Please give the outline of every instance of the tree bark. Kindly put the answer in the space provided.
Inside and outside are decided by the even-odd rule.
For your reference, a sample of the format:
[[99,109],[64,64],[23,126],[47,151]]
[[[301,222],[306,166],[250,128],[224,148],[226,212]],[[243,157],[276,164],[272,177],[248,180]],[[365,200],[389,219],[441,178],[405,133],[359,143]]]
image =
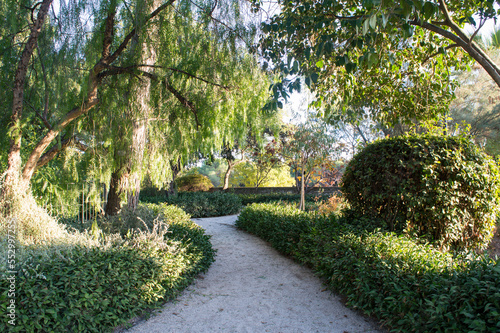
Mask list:
[[301,185],[300,196],[300,200],[299,209],[303,211],[305,210],[305,176],[303,166],[301,169]]
[[230,175],[234,166],[231,162],[232,161],[228,161],[228,167],[225,173],[223,187],[222,189],[224,190],[228,189],[229,185],[229,181]]
[[245,161],[244,157],[243,159],[236,161],[233,162],[229,160],[227,160],[228,166],[224,178],[223,190],[224,190],[228,189],[229,185],[229,181],[230,175],[233,170],[235,166]]
[[41,5],[35,22],[31,29],[31,31],[19,61],[15,75],[13,89],[13,100],[11,122],[9,127],[10,131],[10,145],[8,157],[8,164],[6,172],[6,177],[4,186],[2,190],[2,196],[8,196],[12,194],[12,187],[21,186],[23,190],[29,190],[29,179],[27,182],[21,179],[22,160],[21,157],[21,144],[22,138],[21,125],[24,96],[24,89],[27,71],[33,52],[35,48],[52,0],[44,0]]
[[179,158],[175,164],[171,162],[172,179],[169,184],[169,188],[166,193],[167,197],[172,196],[173,196],[177,193],[176,192],[175,180],[181,169],[180,163],[180,159]]
[[[136,120],[133,125],[132,142],[132,153],[130,162],[129,160],[130,167],[134,170],[130,175],[128,182],[127,202],[128,208],[134,211],[137,207],[139,202],[140,189],[142,176],[143,162],[147,136],[147,130],[148,122],[147,118],[149,114],[149,107],[146,103],[142,105],[146,108],[143,109],[146,119],[140,120]],[[149,92],[149,86],[148,88],[148,94]]]
[[[143,170],[144,150],[145,152],[147,138],[148,120],[150,113],[150,97],[151,81],[147,79],[134,82],[132,90],[129,96],[129,108],[127,117],[132,118],[132,127],[130,141],[130,145],[125,148],[125,154],[121,168],[126,166],[130,172],[121,173],[118,183],[122,188],[115,187],[110,189],[108,196],[119,199],[110,203],[121,207],[120,196],[116,194],[122,191],[127,191],[127,207],[134,212],[139,203],[140,188]],[[145,65],[145,74],[153,74],[157,56],[153,43],[148,43],[145,40],[141,43],[133,43],[131,51],[139,53],[140,57],[139,62]],[[147,32],[153,42],[158,34],[158,27],[153,27]],[[150,11],[152,7],[144,8],[139,6],[137,16],[139,16],[146,11]],[[116,214],[119,209],[110,207],[108,211]],[[151,6],[155,7],[159,6],[159,1],[154,1]]]
[[111,177],[105,210],[105,214],[109,216],[115,215],[120,211],[121,207],[121,198],[120,200],[121,192],[120,177],[118,172],[113,172]]

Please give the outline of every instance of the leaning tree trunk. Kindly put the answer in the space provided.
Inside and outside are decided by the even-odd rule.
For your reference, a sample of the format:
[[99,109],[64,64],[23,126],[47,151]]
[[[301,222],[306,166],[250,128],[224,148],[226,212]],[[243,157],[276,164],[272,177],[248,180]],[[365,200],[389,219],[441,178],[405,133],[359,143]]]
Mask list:
[[229,186],[229,179],[232,172],[235,166],[245,161],[244,159],[240,160],[235,162],[227,161],[228,165],[228,167],[225,173],[224,178],[223,190],[227,190]]
[[305,209],[305,181],[306,181],[304,177],[305,177],[304,169],[302,167],[301,170],[301,185],[300,196],[300,200],[299,209],[304,211]]
[[233,167],[232,163],[229,160],[228,163],[228,167],[225,173],[224,178],[223,188],[221,189],[225,190],[228,189],[229,185],[229,181],[230,175],[232,171]]
[[33,52],[37,44],[37,41],[52,1],[53,0],[45,0],[41,3],[36,20],[31,28],[30,34],[22,52],[21,57],[18,63],[14,79],[11,123],[9,127],[10,137],[10,145],[8,157],[8,164],[6,172],[5,180],[0,193],[0,202],[3,206],[2,213],[9,215],[11,214],[10,204],[12,197],[18,193],[30,193],[29,184],[31,180],[22,178],[22,169],[21,148],[22,134],[21,130],[22,114],[24,99],[24,89],[27,71],[30,63]]

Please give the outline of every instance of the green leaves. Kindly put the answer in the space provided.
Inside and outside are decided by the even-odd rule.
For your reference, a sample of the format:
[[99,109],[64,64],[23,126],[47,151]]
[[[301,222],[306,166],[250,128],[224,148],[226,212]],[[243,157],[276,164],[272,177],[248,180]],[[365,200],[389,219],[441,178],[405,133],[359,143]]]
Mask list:
[[[269,24],[279,26],[278,32],[265,35],[262,40],[264,55],[278,65],[289,55],[301,64],[298,72],[306,78],[306,85],[314,91],[324,107],[325,115],[334,118],[348,109],[356,113],[355,117],[361,117],[364,110],[369,109],[374,116],[374,120],[390,126],[397,122],[430,119],[446,111],[452,98],[456,83],[449,77],[450,69],[464,68],[469,59],[462,56],[460,48],[448,48],[453,42],[421,27],[421,21],[442,21],[442,13],[435,1],[409,0],[387,1],[364,0],[350,1],[336,0],[318,3],[313,1],[297,2],[283,2],[280,15],[273,17]],[[455,21],[463,15],[469,17],[482,11],[481,6],[475,2],[462,3],[455,1],[446,4]],[[289,70],[278,75],[285,77],[295,68],[290,64]],[[448,53],[436,53],[439,48],[446,49]],[[318,74],[317,83],[312,80],[313,73]]]
[[360,214],[381,217],[391,231],[403,232],[422,239],[438,247],[460,251],[477,248],[482,249],[489,243],[498,205],[496,192],[500,185],[497,168],[491,166],[491,161],[466,138],[428,136],[404,137],[381,140],[366,147],[351,160],[344,174],[342,190],[353,210]]
[[[67,332],[107,332],[174,297],[183,289],[188,286],[199,273],[205,271],[213,261],[215,252],[210,243],[209,238],[200,227],[193,223],[188,216],[177,207],[151,205],[139,207],[142,229],[147,224],[152,231],[133,231],[129,238],[118,238],[109,234],[105,236],[113,241],[92,247],[77,245],[64,247],[58,244],[49,257],[39,258],[37,251],[44,251],[43,246],[31,251],[34,255],[21,266],[16,277],[16,300],[20,306],[16,306],[17,325],[13,327],[4,320],[0,321],[0,331],[44,332],[48,331]],[[161,237],[154,230],[155,219],[169,223],[168,233]],[[8,281],[2,277],[0,284],[1,290],[9,290]]]

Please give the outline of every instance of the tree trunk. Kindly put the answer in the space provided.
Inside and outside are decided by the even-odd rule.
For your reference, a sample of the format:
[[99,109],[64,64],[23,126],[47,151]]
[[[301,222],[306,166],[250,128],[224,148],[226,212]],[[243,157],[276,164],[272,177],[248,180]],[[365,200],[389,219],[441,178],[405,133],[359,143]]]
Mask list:
[[119,172],[113,172],[111,177],[105,210],[105,214],[111,216],[116,215],[120,211],[121,207],[121,198],[120,200],[121,193],[121,189]]
[[[128,181],[129,186],[127,196],[127,202],[128,208],[134,211],[138,207],[141,182],[143,162],[147,136],[147,119],[134,121],[133,127],[134,125],[132,136],[132,149],[131,164],[135,164],[133,166],[135,171],[132,172]],[[144,116],[147,118],[149,114],[149,105],[144,104],[145,107],[144,112]],[[149,87],[148,92],[149,94]]]
[[301,168],[301,185],[300,198],[300,202],[299,209],[303,211],[305,210],[305,177],[304,170],[305,169]]
[[234,165],[229,161],[228,162],[228,167],[225,174],[224,179],[223,189],[222,187],[223,191],[224,190],[228,189],[229,185],[229,181],[230,175],[232,171]]
[[[143,171],[144,152],[146,147],[148,123],[150,112],[150,97],[151,81],[148,79],[140,79],[132,83],[132,88],[129,97],[129,106],[127,117],[132,118],[132,130],[130,136],[130,144],[125,147],[124,157],[118,157],[124,163],[121,167],[125,166],[131,172],[124,172],[120,174],[120,178],[117,185],[122,187],[110,188],[110,195],[114,198],[118,198],[114,205],[121,206],[120,195],[116,195],[123,191],[127,191],[127,207],[134,212],[139,202],[140,188]],[[147,73],[153,73],[153,67],[156,63],[157,55],[153,44],[145,41],[139,44],[133,43],[131,49],[131,53],[140,53],[140,58],[139,63],[144,65],[145,69],[143,71]],[[153,1],[150,7],[146,8],[139,6],[137,15],[147,12],[159,6],[159,1]],[[148,35],[154,40],[158,34],[158,28],[154,27],[148,31]],[[116,214],[116,209],[110,209],[109,211]]]
[[172,178],[171,182],[169,184],[169,188],[166,193],[167,197],[172,196],[173,196],[177,193],[176,192],[175,180],[180,171],[181,167],[180,166],[180,158],[175,165],[171,161]]
[[22,165],[21,152],[21,143],[22,139],[21,124],[24,99],[24,89],[26,78],[27,70],[40,33],[52,1],[53,0],[44,0],[39,9],[36,21],[32,27],[17,67],[14,80],[13,89],[13,98],[11,122],[9,127],[10,137],[10,147],[7,162],[8,162],[5,179],[0,195],[0,201],[3,207],[3,213],[7,215],[11,215],[11,208],[9,204],[13,196],[17,193],[30,193],[29,181],[21,178]]

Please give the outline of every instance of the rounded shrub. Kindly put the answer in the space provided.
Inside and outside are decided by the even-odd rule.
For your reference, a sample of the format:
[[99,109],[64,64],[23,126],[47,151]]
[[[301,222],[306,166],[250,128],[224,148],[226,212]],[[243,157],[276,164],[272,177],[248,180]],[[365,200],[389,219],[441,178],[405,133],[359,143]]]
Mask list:
[[382,227],[386,227],[390,230],[407,233],[420,238],[444,249],[462,250],[467,249],[483,249],[491,239],[498,205],[497,194],[499,187],[498,169],[496,163],[476,147],[471,141],[464,137],[448,137],[421,135],[385,139],[374,142],[354,156],[348,165],[343,176],[341,189],[353,212],[378,218]]
[[205,191],[209,191],[213,186],[213,185],[208,177],[200,174],[190,174],[182,176],[176,179],[175,182],[178,190],[182,192],[190,192]]

